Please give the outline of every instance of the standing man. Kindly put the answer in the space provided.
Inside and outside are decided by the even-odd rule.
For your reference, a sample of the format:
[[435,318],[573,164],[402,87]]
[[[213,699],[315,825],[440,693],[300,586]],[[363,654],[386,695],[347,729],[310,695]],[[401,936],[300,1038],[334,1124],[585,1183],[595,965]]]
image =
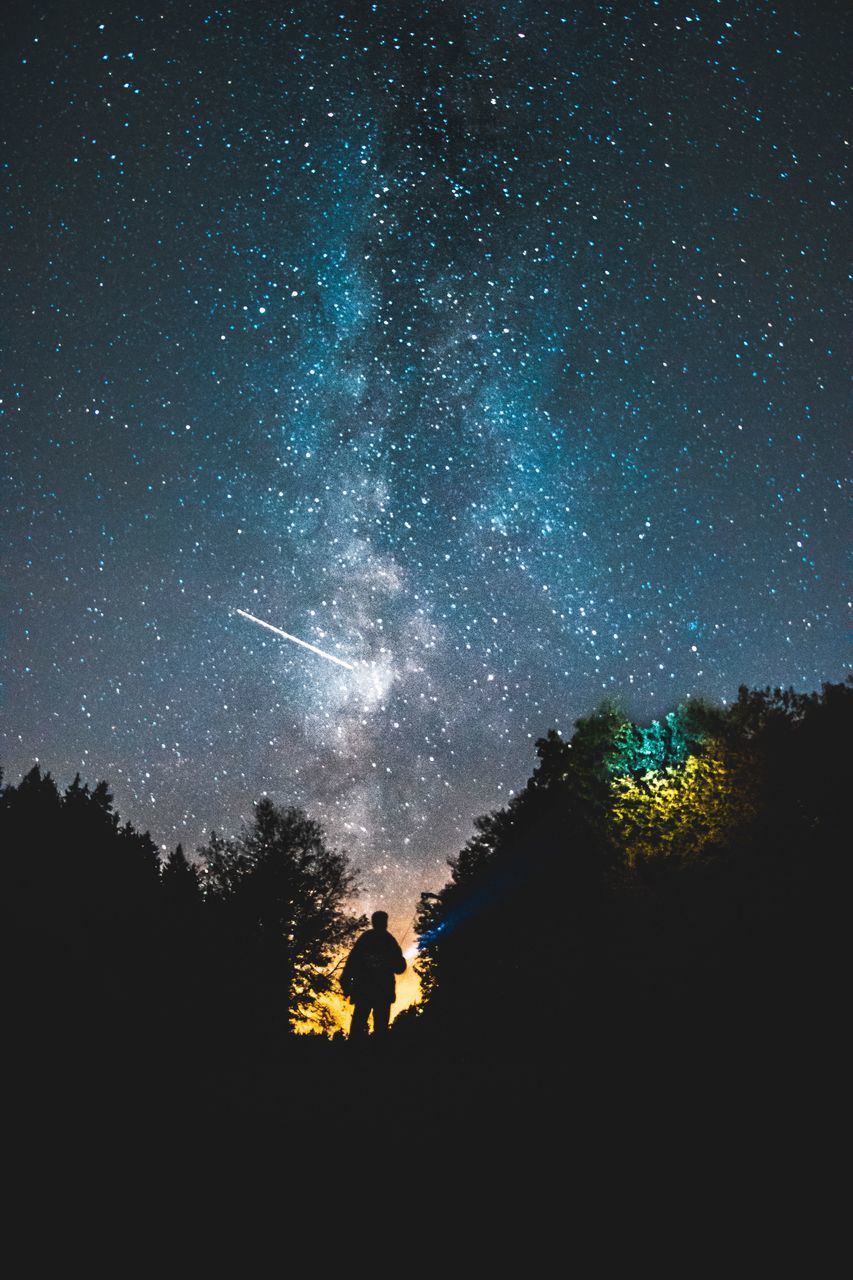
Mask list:
[[360,935],[353,945],[344,967],[340,982],[343,993],[354,1005],[349,1034],[350,1040],[365,1037],[368,1031],[368,1017],[372,1012],[374,1036],[384,1036],[388,1030],[391,1006],[395,998],[395,974],[403,973],[408,965],[396,940],[388,931],[388,914],[383,911],[375,911],[371,917],[372,929]]

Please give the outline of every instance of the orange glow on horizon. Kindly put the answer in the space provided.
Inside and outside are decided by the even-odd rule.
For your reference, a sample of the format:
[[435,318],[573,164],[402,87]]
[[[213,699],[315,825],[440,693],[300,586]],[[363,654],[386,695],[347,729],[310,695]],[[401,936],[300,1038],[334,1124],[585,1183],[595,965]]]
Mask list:
[[[353,1006],[342,996],[337,980],[342,965],[342,961],[332,977],[332,989],[319,997],[312,1012],[294,1026],[296,1034],[323,1034],[330,1037],[341,1031],[346,1034],[349,1028]],[[404,973],[396,977],[396,998],[391,1010],[392,1023],[399,1013],[420,1001],[421,997],[420,980],[411,959]]]

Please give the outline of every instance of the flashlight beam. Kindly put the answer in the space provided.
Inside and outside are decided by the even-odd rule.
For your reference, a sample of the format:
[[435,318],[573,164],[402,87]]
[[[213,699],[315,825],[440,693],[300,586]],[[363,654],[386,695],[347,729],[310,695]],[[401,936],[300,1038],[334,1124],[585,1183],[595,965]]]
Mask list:
[[251,621],[281,637],[294,643],[348,670],[354,670],[353,665],[336,656],[329,653],[308,642],[301,639],[241,609],[236,609],[235,612],[244,618]]

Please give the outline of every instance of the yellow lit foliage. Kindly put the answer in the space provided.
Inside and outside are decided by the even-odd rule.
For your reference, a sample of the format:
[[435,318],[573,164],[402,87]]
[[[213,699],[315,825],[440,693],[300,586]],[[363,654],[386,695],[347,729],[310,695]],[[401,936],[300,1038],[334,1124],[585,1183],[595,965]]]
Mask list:
[[622,774],[612,778],[612,817],[617,841],[629,866],[634,866],[638,860],[674,855],[684,858],[695,858],[709,845],[721,842],[735,826],[749,818],[755,809],[745,782],[744,760],[736,759],[722,743],[709,739],[699,753],[689,755],[683,763],[640,775]]
[[[340,1031],[348,1032],[353,1007],[343,996],[337,983],[333,978],[331,989],[318,997],[310,1014],[293,1027],[297,1034],[324,1034],[330,1037]],[[404,1009],[419,1002],[421,995],[419,978],[413,964],[409,963],[407,970],[396,978],[396,998],[391,1010],[391,1021]]]

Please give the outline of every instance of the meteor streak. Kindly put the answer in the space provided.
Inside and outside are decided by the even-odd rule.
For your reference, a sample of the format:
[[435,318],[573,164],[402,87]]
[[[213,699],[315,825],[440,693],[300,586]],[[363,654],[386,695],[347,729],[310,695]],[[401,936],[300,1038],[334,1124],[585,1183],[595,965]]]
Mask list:
[[336,656],[326,652],[318,647],[295,636],[241,609],[235,609],[236,613],[281,637],[307,649],[331,662],[350,670],[354,670],[353,665]]

